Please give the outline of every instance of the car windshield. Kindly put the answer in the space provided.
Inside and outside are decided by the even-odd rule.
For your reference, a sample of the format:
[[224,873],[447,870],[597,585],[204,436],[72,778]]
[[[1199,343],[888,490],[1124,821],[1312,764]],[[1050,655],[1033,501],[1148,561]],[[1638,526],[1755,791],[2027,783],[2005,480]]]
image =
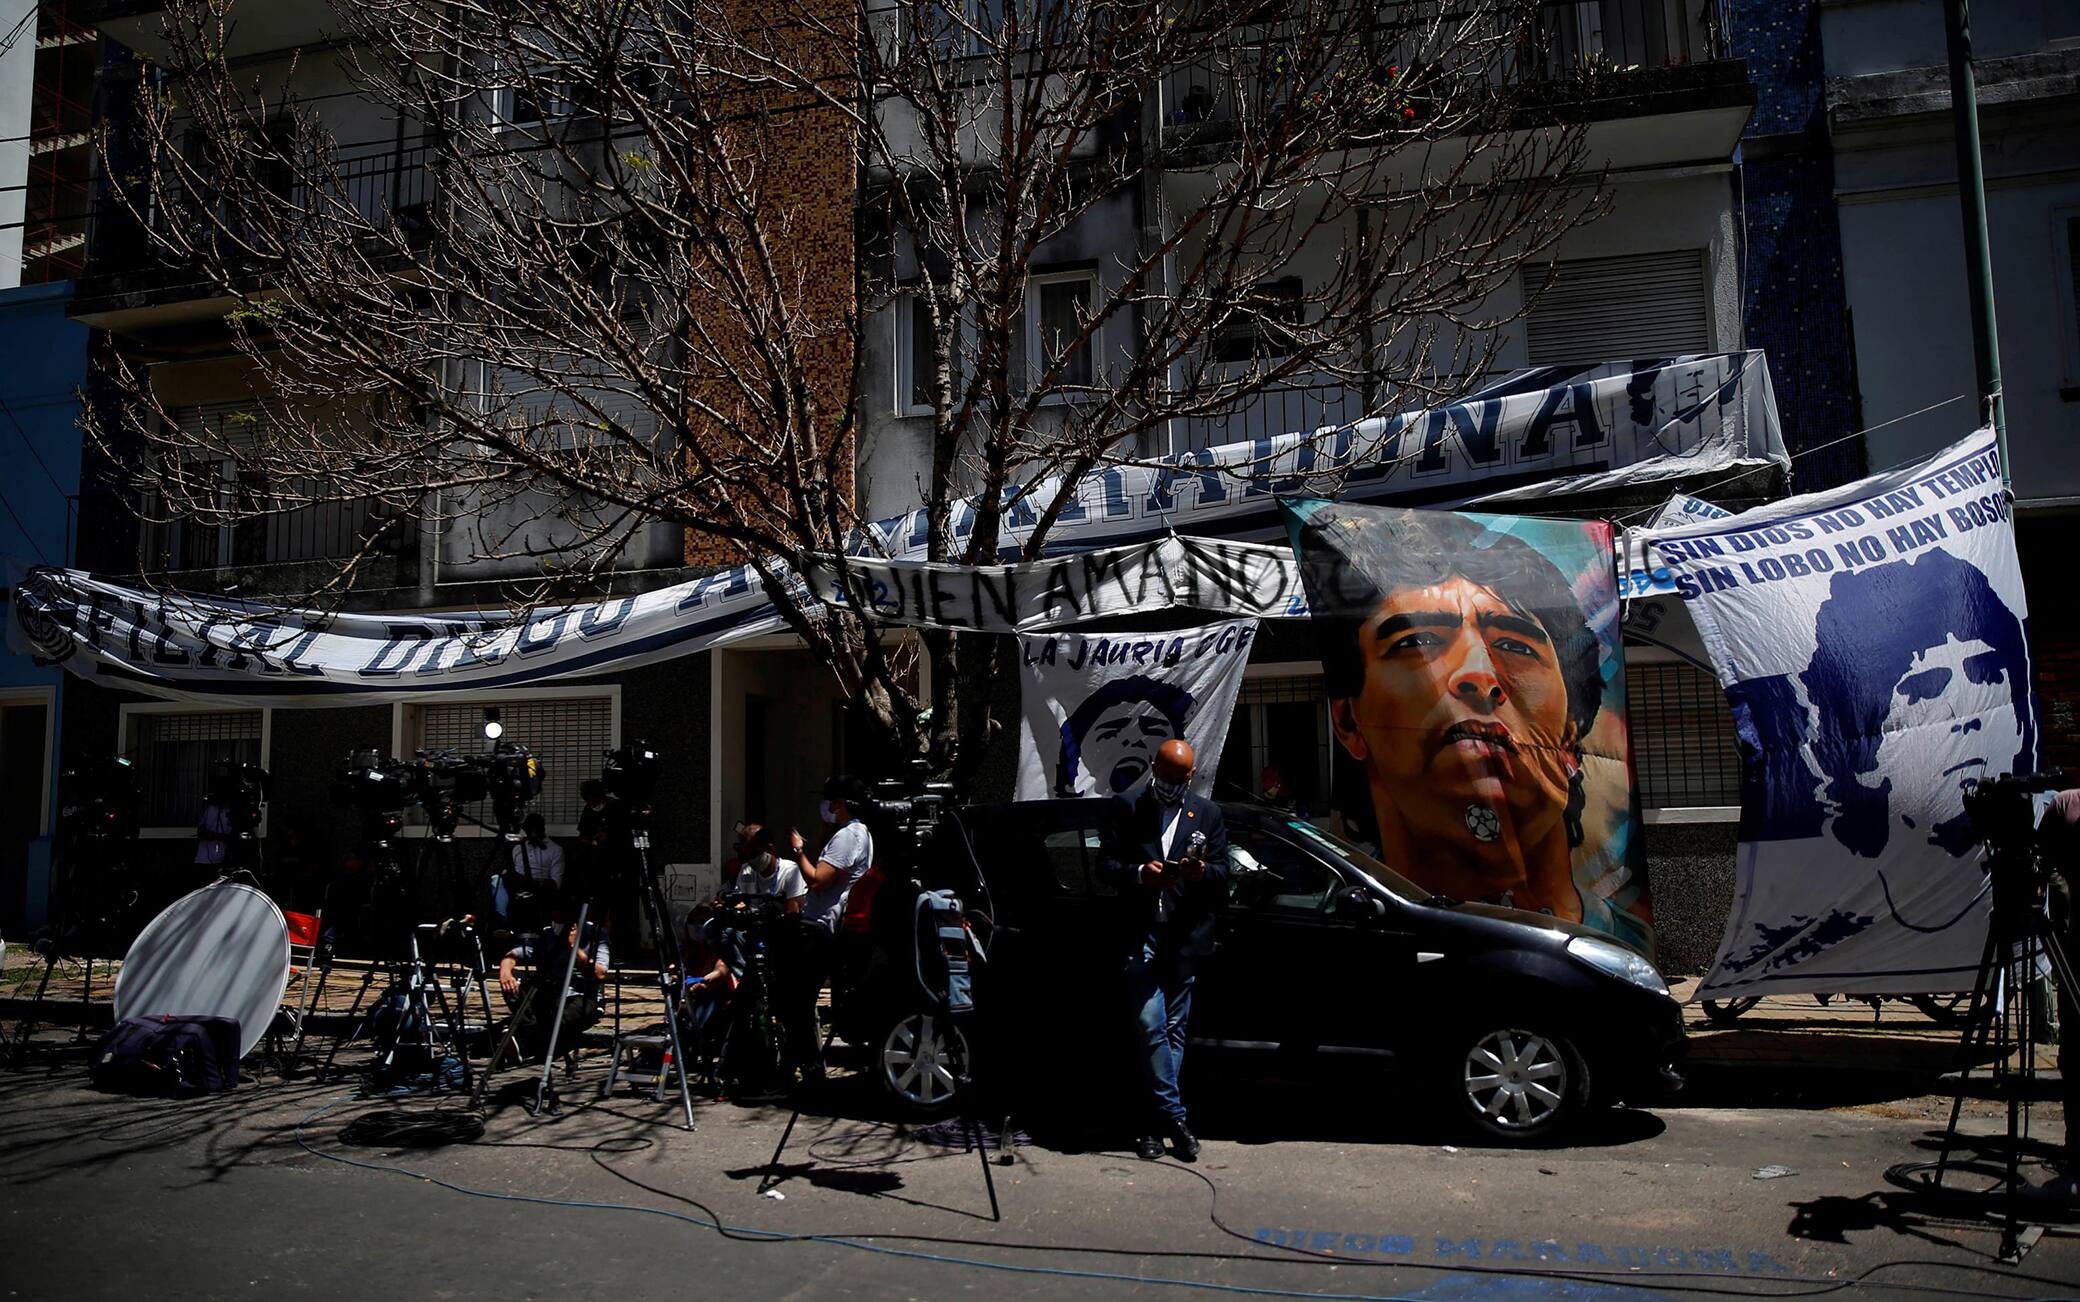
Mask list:
[[1284,825],[1319,847],[1328,850],[1348,865],[1357,869],[1389,892],[1409,902],[1421,902],[1435,894],[1418,886],[1345,839],[1300,819],[1286,819]]

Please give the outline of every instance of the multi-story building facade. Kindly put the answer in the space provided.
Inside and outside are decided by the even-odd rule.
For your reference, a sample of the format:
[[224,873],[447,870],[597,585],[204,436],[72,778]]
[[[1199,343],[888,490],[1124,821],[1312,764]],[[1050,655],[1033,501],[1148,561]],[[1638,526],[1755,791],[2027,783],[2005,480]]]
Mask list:
[[[330,778],[345,752],[473,744],[486,706],[498,706],[508,733],[543,752],[552,775],[543,806],[553,832],[573,830],[578,781],[597,771],[599,751],[640,733],[667,751],[670,772],[659,818],[661,855],[690,883],[715,873],[733,820],[754,813],[811,827],[822,775],[856,761],[837,684],[790,638],[774,637],[623,674],[517,690],[318,711],[189,707],[89,689],[67,713],[66,737],[79,752],[121,750],[139,762],[146,836],[169,864],[184,856],[209,767],[224,757],[255,760],[276,774],[267,836],[293,841],[297,855],[336,860],[352,843],[351,819],[331,805]],[[1589,163],[1608,180],[1611,211],[1574,231],[1489,305],[1505,326],[1495,369],[1738,350],[1744,345],[1742,251],[1735,152],[1755,97],[1720,7],[1663,0],[1538,4],[1542,61],[1522,74],[1551,83],[1548,110],[1585,125]],[[385,543],[351,600],[407,619],[480,604],[517,561],[486,560],[466,525],[436,531],[411,520],[372,521],[341,505],[285,510],[239,527],[139,526],[107,499],[87,525],[81,563],[110,574],[145,573],[216,591],[294,591],[299,567],[317,567],[375,527]],[[167,265],[123,214],[104,211],[92,232],[73,317],[149,371],[174,419],[208,427],[256,401],[249,373],[221,320],[228,304],[180,267]],[[230,34],[240,75],[293,90],[340,142],[340,174],[355,205],[395,215],[434,198],[426,141],[361,99],[336,61],[303,55],[328,40],[329,7],[285,0],[243,19]],[[1674,828],[1703,819],[1730,832],[1735,787],[1731,738],[1708,675],[1643,647],[1632,662],[1638,771],[1650,823],[1687,857],[1694,849]],[[1035,301],[1091,293],[1123,231],[1140,231],[1148,213],[1189,205],[1217,162],[1195,147],[1221,106],[1182,68],[1142,115],[1155,159],[1143,192],[1120,194],[1041,250],[1030,289]],[[1342,785],[1308,630],[1292,625],[1263,637],[1235,722],[1223,775],[1248,790],[1274,762],[1325,816]],[[870,519],[911,509],[926,445],[911,324],[901,300],[874,304],[861,347],[855,500]],[[1136,451],[1155,457],[1349,420],[1367,413],[1367,394],[1339,384],[1295,382],[1217,417],[1173,422]],[[802,191],[788,197],[828,247],[833,296],[853,293],[850,156],[830,121],[807,121],[799,144]],[[164,52],[150,0],[108,0],[91,17],[97,32],[146,66]],[[664,584],[709,558],[675,529],[659,527],[629,554],[624,585]],[[1568,89],[1585,66],[1595,68],[1594,93]],[[138,64],[116,58],[109,80],[135,77]]]
[[[67,308],[83,248],[97,46],[89,32],[72,22],[64,0],[13,0],[0,6],[0,357],[0,454],[17,470],[0,489],[0,551],[26,565],[71,562],[80,458],[76,392],[87,376],[87,329],[68,320]],[[11,928],[42,913],[55,829],[64,674],[24,656],[0,652],[0,927]]]

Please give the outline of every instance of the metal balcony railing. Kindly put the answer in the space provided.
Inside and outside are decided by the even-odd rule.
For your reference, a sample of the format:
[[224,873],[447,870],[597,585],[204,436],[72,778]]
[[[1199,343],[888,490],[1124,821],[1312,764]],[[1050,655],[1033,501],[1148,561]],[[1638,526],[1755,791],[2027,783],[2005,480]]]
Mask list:
[[[351,213],[378,230],[411,229],[426,223],[433,190],[430,149],[419,147],[338,159],[335,173],[314,186],[299,178],[262,172],[229,183],[262,187],[274,194],[283,232],[292,234],[299,224],[331,223]],[[194,268],[181,266],[158,241],[182,236],[188,244],[208,245],[236,258],[243,215],[219,197],[217,187],[197,187],[192,196],[186,181],[167,176],[155,195],[139,185],[133,205],[141,210],[142,226],[130,207],[114,199],[103,203],[94,218],[88,249],[87,275],[162,270],[175,277]]]
[[1174,433],[1173,452],[1191,451],[1296,432],[1305,432],[1355,421],[1364,414],[1361,394],[1340,384],[1274,388],[1258,393],[1223,416],[1178,420]]
[[[1421,18],[1396,19],[1397,7],[1386,5],[1377,20],[1340,31],[1333,55],[1296,47],[1321,35],[1319,20],[1287,19],[1261,25],[1206,59],[1171,71],[1162,84],[1161,122],[1168,133],[1186,143],[1196,134],[1213,140],[1239,118],[1276,117],[1287,96],[1298,94],[1303,113],[1311,95],[1347,95],[1355,85],[1373,93],[1383,112],[1421,114],[1424,79],[1418,76],[1405,83],[1397,75],[1423,61]],[[1495,76],[1513,84],[1564,83],[1586,74],[1699,64],[1724,57],[1719,0],[1536,0],[1517,12],[1529,15],[1521,42]],[[1293,86],[1288,58],[1309,70],[1308,84]],[[1404,84],[1416,86],[1415,94],[1403,96]]]

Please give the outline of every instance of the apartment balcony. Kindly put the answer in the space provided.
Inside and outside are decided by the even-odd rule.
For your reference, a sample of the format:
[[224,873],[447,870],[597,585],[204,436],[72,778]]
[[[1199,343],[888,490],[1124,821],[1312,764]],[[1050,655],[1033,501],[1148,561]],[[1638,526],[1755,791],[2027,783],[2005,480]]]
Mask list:
[[[221,313],[227,300],[222,285],[205,276],[197,261],[172,258],[159,240],[184,234],[186,244],[218,248],[235,259],[238,244],[232,212],[191,202],[177,182],[166,184],[162,201],[141,200],[142,213],[112,201],[103,202],[89,228],[86,265],[73,306],[74,318],[101,328],[128,329],[197,319]],[[349,210],[376,230],[402,229],[408,236],[427,229],[434,184],[428,147],[362,154],[337,161],[336,174],[318,188],[285,181],[277,189],[282,213],[310,213],[314,222]],[[267,184],[265,177],[247,183]]]
[[[327,0],[242,0],[232,5],[225,33],[225,53],[235,61],[292,49],[310,49],[333,39],[341,24]],[[71,20],[89,27],[148,58],[163,63],[171,52],[163,34],[164,0],[73,0],[70,11]]]
[[1361,392],[1337,383],[1273,387],[1257,393],[1225,415],[1177,420],[1173,424],[1171,452],[1191,451],[1353,423],[1365,416]]
[[[1536,0],[1523,41],[1494,72],[1511,93],[1514,119],[1527,128],[1562,122],[1589,123],[1591,151],[1599,165],[1626,168],[1723,161],[1730,157],[1755,101],[1744,61],[1728,57],[1719,0]],[[1164,149],[1173,166],[1214,165],[1229,155],[1241,122],[1278,114],[1285,106],[1261,98],[1274,93],[1257,70],[1276,65],[1280,48],[1300,35],[1302,19],[1266,24],[1257,43],[1241,42],[1199,65],[1180,68],[1164,80],[1158,111]],[[1396,92],[1390,69],[1411,67],[1421,59],[1412,37],[1387,20],[1360,35],[1329,75],[1361,77],[1390,101]],[[1419,116],[1424,104],[1417,94],[1400,111]]]

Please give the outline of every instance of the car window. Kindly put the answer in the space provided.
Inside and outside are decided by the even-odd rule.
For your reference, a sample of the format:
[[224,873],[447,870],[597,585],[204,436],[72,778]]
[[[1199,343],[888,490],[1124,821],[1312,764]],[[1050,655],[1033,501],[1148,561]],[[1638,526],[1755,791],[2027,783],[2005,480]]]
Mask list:
[[1237,823],[1228,828],[1231,881],[1231,906],[1253,912],[1322,913],[1340,880],[1332,868],[1293,843],[1256,827]]
[[1063,894],[1084,895],[1090,892],[1089,867],[1085,853],[1085,834],[1081,829],[1067,828],[1048,832],[1043,839],[1046,855],[1050,863],[1056,885]]

